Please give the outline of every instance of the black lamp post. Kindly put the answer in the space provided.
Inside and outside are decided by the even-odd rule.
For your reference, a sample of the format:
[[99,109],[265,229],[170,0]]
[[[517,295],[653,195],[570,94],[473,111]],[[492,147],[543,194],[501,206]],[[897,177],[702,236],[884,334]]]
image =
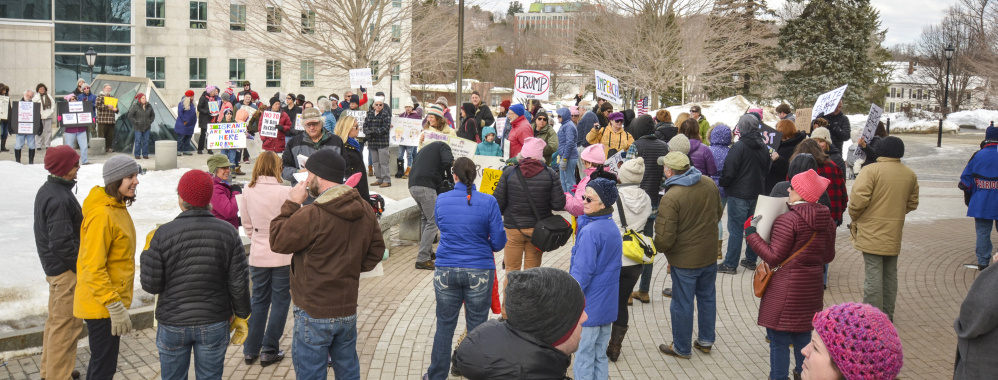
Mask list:
[[944,91],[944,96],[942,113],[942,117],[939,122],[937,142],[937,147],[941,147],[941,142],[943,127],[943,120],[946,117],[948,108],[948,95],[949,79],[950,65],[955,49],[950,42],[944,50],[944,54],[947,61],[946,75]]
[[93,69],[98,54],[95,51],[91,45],[85,55],[86,61],[90,71],[91,83],[93,82]]
[[740,74],[736,72],[732,74],[733,84],[734,82],[733,89],[733,96],[737,96],[737,83],[740,78]]

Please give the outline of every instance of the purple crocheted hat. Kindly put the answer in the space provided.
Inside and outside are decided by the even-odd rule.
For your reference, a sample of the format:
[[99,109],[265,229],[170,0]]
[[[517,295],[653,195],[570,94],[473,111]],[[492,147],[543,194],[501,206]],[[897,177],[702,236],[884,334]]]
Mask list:
[[845,303],[830,307],[816,314],[812,321],[813,326],[827,348],[833,361],[847,380],[895,379],[903,365],[902,345],[897,332],[887,315],[871,305],[856,303]]

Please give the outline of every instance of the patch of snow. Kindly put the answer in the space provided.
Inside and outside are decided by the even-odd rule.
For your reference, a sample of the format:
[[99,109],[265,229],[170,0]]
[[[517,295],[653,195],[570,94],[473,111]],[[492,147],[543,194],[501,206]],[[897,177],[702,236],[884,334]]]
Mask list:
[[[990,110],[978,109],[980,110],[961,111],[952,113],[948,115],[946,121],[957,125],[958,126],[971,125],[978,129],[986,129],[992,121],[998,120],[998,110]],[[892,129],[893,127],[893,120],[892,122]]]
[[[887,118],[890,117],[890,129],[891,133],[897,132],[920,133],[937,132],[939,125],[939,119],[933,120],[924,118],[914,117],[910,118],[900,111],[895,113],[885,113],[880,120],[886,122]],[[854,136],[858,134],[865,124],[867,115],[849,115],[852,126]],[[943,132],[953,132],[959,130],[959,125],[953,122],[948,119],[943,122]]]
[[[701,107],[702,115],[713,125],[720,123],[733,128],[740,117],[746,113],[748,109],[759,108],[764,109],[763,122],[773,127],[779,120],[774,110],[776,106],[761,105],[753,103],[741,96],[735,96],[716,101],[709,101],[690,103],[683,105],[664,108],[669,111],[674,121],[680,113],[688,112],[691,106],[698,105]],[[648,113],[653,116],[656,114],[657,110],[652,110]]]

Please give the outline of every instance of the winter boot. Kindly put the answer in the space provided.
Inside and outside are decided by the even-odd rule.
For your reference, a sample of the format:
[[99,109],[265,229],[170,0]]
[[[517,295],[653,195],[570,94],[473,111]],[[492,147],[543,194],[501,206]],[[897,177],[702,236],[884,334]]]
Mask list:
[[650,298],[648,292],[638,291],[634,291],[631,295],[631,297],[638,300],[643,303],[648,303],[650,302]]
[[722,260],[723,258],[723,253],[722,248],[723,244],[723,240],[719,240],[718,247],[718,260]]
[[373,177],[374,176],[373,165],[368,165],[368,169],[369,169],[368,175],[369,177]]
[[403,178],[401,177],[405,174],[404,171],[404,160],[397,160],[397,170],[395,176],[395,178]]
[[3,137],[1,138],[0,139],[0,152],[5,152],[10,151],[10,150],[6,148],[6,145],[7,137]]
[[36,150],[34,149],[29,149],[28,152],[28,164],[30,165],[34,164],[34,159],[36,152]]
[[616,362],[620,354],[622,346],[622,342],[629,327],[624,327],[612,324],[611,338],[608,345],[606,353],[610,361]]
[[411,167],[407,168],[406,168],[405,172],[402,177],[403,179],[407,179],[409,178],[410,170],[411,172]]
[[238,165],[232,170],[232,174],[235,175],[245,175],[246,173],[242,171],[241,170],[241,166],[238,166]]
[[17,163],[21,163],[21,154],[22,150],[20,149],[15,149],[14,152],[15,160]]

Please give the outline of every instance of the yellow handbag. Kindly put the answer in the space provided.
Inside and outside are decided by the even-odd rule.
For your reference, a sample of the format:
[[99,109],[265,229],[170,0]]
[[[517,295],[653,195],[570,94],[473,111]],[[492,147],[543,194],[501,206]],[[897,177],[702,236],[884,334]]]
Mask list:
[[622,227],[625,231],[622,237],[623,241],[623,256],[631,260],[643,264],[653,263],[654,257],[657,253],[652,245],[647,241],[645,236],[634,231],[628,228],[621,200],[618,198],[616,203],[619,213]]

